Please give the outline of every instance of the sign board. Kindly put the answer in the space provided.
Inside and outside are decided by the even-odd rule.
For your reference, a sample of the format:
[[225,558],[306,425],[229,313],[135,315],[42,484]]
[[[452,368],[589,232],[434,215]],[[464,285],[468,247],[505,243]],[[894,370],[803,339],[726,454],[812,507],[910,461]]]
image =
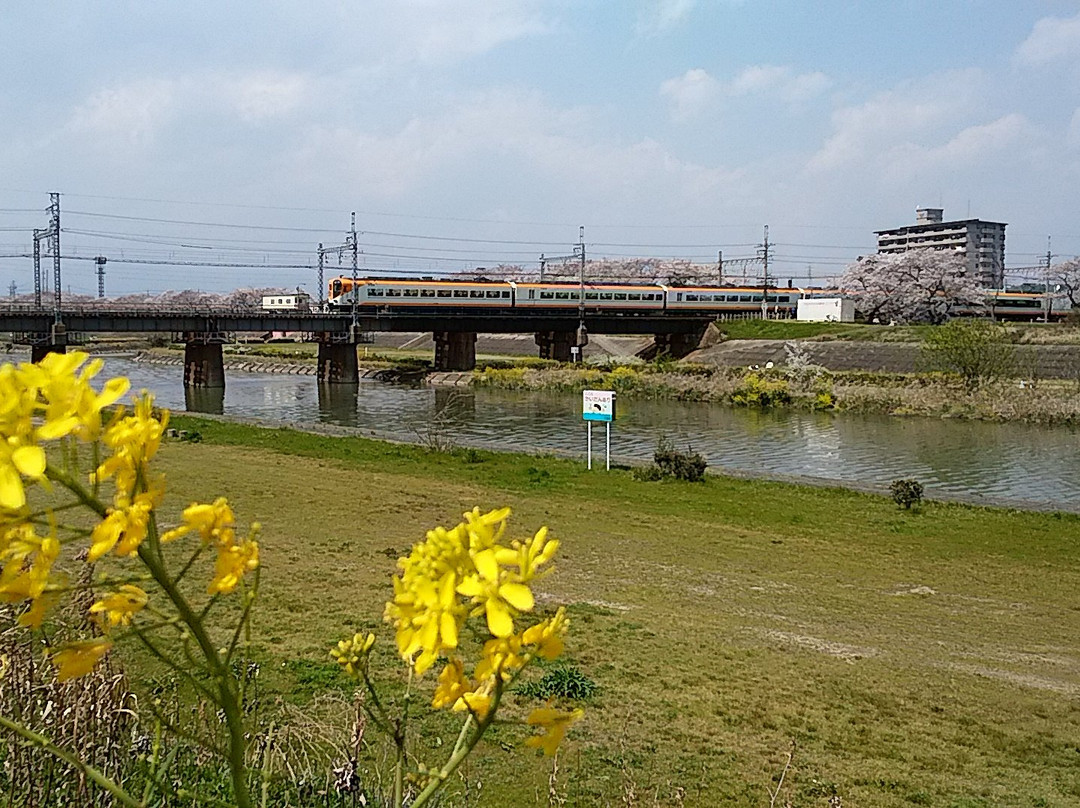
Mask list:
[[608,391],[584,390],[583,395],[583,420],[590,421],[612,422],[615,417],[615,392]]

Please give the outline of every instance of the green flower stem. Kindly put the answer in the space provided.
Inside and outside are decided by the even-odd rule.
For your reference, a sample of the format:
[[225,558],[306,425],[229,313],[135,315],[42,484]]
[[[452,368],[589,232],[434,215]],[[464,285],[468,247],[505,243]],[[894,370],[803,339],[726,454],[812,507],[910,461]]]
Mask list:
[[28,743],[64,761],[81,772],[89,779],[108,792],[121,804],[130,808],[145,808],[145,804],[137,800],[106,776],[70,752],[56,746],[46,737],[0,715],[0,725],[23,738]]
[[230,672],[221,659],[204,625],[167,571],[161,553],[156,528],[152,525],[146,541],[138,549],[139,556],[169,599],[176,607],[180,618],[191,631],[218,685],[217,702],[224,712],[229,736],[228,759],[237,808],[252,808],[247,785],[247,772],[244,760],[245,740],[240,706],[231,686]]
[[89,492],[76,480],[70,474],[51,465],[47,465],[45,474],[48,479],[58,483],[63,486],[76,496],[80,503],[104,519],[108,514],[107,506]]
[[476,730],[463,746],[459,740],[454,752],[444,766],[437,772],[431,775],[432,779],[411,804],[410,808],[422,808],[445,784],[448,779],[468,756],[493,722],[499,706],[504,687],[500,676],[496,680],[492,703],[484,719],[478,721]]

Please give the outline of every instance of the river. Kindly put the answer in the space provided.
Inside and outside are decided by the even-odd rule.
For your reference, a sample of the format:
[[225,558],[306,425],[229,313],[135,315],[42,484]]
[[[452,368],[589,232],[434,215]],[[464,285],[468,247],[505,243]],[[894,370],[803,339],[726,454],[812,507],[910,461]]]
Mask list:
[[[833,481],[860,486],[883,486],[900,477],[918,478],[931,496],[1080,511],[1080,432],[1074,428],[781,410],[763,412],[695,402],[620,400],[612,435],[612,459],[621,462],[649,459],[661,435],[680,448],[691,447],[705,456],[711,467],[746,474]],[[403,385],[365,381],[354,387],[321,387],[309,376],[231,372],[223,400],[217,391],[184,391],[179,367],[142,364],[123,358],[108,358],[106,372],[130,376],[134,388],[152,389],[163,406],[304,425],[322,423],[356,428],[379,437],[416,441],[434,431],[457,444],[499,449],[585,454],[586,428],[580,418],[580,395]],[[603,467],[604,426],[594,425],[595,462]]]

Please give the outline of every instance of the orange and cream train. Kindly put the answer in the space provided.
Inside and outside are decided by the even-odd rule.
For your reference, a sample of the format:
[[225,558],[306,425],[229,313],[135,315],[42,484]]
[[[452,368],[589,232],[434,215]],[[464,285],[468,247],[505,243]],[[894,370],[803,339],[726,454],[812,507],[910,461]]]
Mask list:
[[[837,296],[837,290],[787,288],[683,286],[648,284],[537,282],[371,278],[352,279],[344,276],[329,280],[328,306],[331,310],[370,309],[401,311],[439,309],[579,309],[583,292],[585,311],[622,311],[627,313],[657,311],[714,313],[718,315],[761,312],[764,294],[771,315],[783,318],[795,316],[799,299],[806,296]],[[1044,297],[1039,294],[997,291],[989,293],[986,308],[981,311],[962,311],[958,313],[984,316],[988,314],[1003,320],[1041,320],[1044,316]],[[1066,302],[1054,299],[1050,319],[1062,319],[1070,312]]]

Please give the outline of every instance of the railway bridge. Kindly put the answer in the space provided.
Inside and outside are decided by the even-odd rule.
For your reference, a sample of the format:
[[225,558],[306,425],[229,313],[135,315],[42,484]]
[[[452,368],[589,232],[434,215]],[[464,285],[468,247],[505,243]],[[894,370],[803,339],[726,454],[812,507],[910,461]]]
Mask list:
[[708,314],[660,311],[624,312],[586,311],[582,322],[578,310],[545,311],[513,309],[443,309],[417,312],[364,310],[353,313],[326,313],[214,307],[185,308],[111,308],[99,306],[70,306],[54,310],[10,304],[0,308],[0,332],[12,332],[14,343],[30,346],[34,362],[50,352],[62,352],[94,333],[167,333],[185,344],[184,385],[190,387],[225,387],[222,347],[239,333],[293,332],[318,345],[318,378],[321,382],[352,384],[358,381],[357,346],[369,332],[432,332],[435,338],[435,370],[472,370],[475,366],[475,344],[477,333],[534,333],[540,357],[569,362],[574,347],[585,342],[588,333],[653,336],[657,351],[679,359],[695,349],[713,316]]

